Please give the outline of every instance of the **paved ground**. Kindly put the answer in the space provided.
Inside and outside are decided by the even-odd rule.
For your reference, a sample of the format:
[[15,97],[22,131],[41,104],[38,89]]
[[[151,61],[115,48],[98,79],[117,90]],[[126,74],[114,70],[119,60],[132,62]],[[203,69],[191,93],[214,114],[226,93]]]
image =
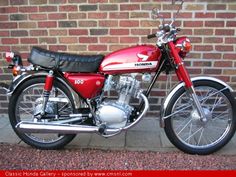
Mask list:
[[[145,151],[170,152],[178,151],[168,140],[164,133],[163,129],[159,128],[159,124],[158,119],[145,117],[139,124],[125,132],[121,133],[121,134],[114,137],[108,138],[104,138],[96,134],[89,134],[85,133],[77,135],[75,139],[71,143],[66,146],[66,148],[71,149],[85,148],[106,149],[126,150]],[[19,139],[13,131],[6,115],[0,115],[0,142],[14,144],[19,144],[23,146],[27,145]],[[217,152],[217,154],[226,155],[236,155],[236,134],[233,138],[224,148]]]

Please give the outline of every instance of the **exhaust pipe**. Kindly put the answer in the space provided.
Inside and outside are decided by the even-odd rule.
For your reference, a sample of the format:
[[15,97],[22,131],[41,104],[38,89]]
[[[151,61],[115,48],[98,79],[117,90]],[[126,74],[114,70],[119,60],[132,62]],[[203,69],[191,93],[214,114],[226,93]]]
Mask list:
[[65,124],[51,124],[28,122],[21,122],[16,125],[16,129],[20,132],[25,133],[51,133],[68,134],[87,133],[97,132],[99,131],[99,127],[95,126],[75,125]]
[[20,132],[25,133],[49,133],[68,134],[88,133],[105,133],[104,137],[109,137],[119,133],[123,130],[126,130],[138,123],[145,114],[147,112],[149,105],[148,101],[145,95],[141,93],[140,95],[141,97],[144,101],[144,106],[145,104],[143,111],[134,122],[127,126],[122,128],[114,128],[114,129],[95,126],[78,125],[66,124],[56,124],[50,123],[30,122],[20,122],[16,125],[16,129]]

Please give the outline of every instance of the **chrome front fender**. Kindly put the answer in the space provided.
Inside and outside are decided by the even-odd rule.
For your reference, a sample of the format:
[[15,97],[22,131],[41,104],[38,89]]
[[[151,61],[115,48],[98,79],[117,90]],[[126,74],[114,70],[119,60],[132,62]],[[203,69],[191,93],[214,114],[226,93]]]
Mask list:
[[[7,96],[11,96],[21,84],[22,84],[26,81],[32,78],[43,77],[45,77],[49,74],[45,72],[38,72],[40,73],[28,74],[30,73],[25,73],[21,75],[14,79],[12,83],[9,87],[7,91]],[[76,110],[77,109],[79,108],[81,104],[80,100],[81,100],[78,95],[64,80],[60,78],[56,77],[57,80],[67,87],[72,95],[72,96]]]
[[[164,128],[165,126],[164,121],[166,114],[166,110],[169,103],[171,99],[177,91],[183,87],[185,86],[184,82],[180,82],[182,83],[177,84],[169,93],[165,98],[162,104],[160,114],[160,127]],[[193,82],[200,81],[212,81],[220,84],[225,87],[226,87],[232,92],[233,90],[229,85],[222,81],[216,78],[212,77],[207,77],[201,76],[199,77],[195,77],[191,78],[192,83]]]

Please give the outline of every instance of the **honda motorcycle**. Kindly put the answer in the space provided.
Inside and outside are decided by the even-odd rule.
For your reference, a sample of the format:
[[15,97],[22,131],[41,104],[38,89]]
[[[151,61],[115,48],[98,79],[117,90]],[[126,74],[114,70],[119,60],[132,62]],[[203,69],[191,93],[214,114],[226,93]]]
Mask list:
[[[231,93],[232,88],[221,80],[211,77],[197,77],[191,78],[184,64],[184,59],[191,49],[190,40],[186,37],[176,37],[181,28],[174,27],[174,22],[184,1],[180,1],[179,7],[172,22],[168,23],[163,22],[158,28],[157,33],[148,35],[147,38],[157,38],[156,45],[139,45],[130,47],[113,52],[105,56],[101,55],[82,55],[54,52],[38,47],[33,47],[28,60],[31,65],[23,67],[21,58],[19,54],[11,52],[6,52],[6,59],[10,64],[14,78],[12,83],[7,90],[10,96],[9,109],[10,122],[16,134],[26,143],[34,147],[42,149],[56,149],[64,147],[79,133],[96,133],[104,137],[112,137],[136,125],[144,116],[149,108],[148,97],[160,73],[176,73],[179,82],[169,93],[164,100],[160,112],[160,126],[164,128],[166,135],[175,146],[186,153],[203,155],[212,153],[218,150],[228,143],[234,134],[236,126],[234,98]],[[141,88],[141,82],[149,82],[149,86],[144,92]],[[152,15],[158,19],[160,13],[157,9],[152,9]],[[111,91],[117,93],[117,98],[111,98],[107,96]],[[139,100],[139,105],[133,106],[130,101],[135,98]]]

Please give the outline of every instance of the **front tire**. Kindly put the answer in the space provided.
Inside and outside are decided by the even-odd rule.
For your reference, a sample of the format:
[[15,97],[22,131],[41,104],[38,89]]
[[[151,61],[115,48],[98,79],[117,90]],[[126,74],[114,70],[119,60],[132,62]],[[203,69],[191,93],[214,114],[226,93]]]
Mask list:
[[[41,78],[33,78],[24,82],[13,94],[10,99],[9,106],[9,116],[10,122],[15,132],[19,138],[29,145],[41,149],[58,149],[62,148],[67,144],[72,141],[75,136],[74,134],[68,135],[53,134],[21,133],[15,128],[18,123],[22,121],[26,121],[30,122],[39,121],[33,116],[36,109],[40,110],[41,104],[39,100],[42,98],[44,85],[45,83],[45,78],[39,77]],[[59,103],[48,102],[48,109],[51,110],[57,107],[57,113],[66,114],[70,114],[75,112],[75,106],[71,95],[67,88],[61,83],[54,79],[52,90],[50,94],[49,98],[55,94],[54,97],[58,97],[63,98],[68,100],[68,105],[58,102]],[[49,121],[54,121],[52,120],[41,120],[46,122]]]
[[184,87],[183,87],[176,92],[171,99],[167,107],[165,116],[173,115],[165,120],[165,126],[164,130],[168,138],[174,146],[187,153],[192,154],[205,155],[210,154],[218,150],[228,143],[233,136],[236,128],[235,106],[235,102],[234,98],[229,89],[224,89],[224,86],[216,82],[212,81],[194,81],[194,88],[201,105],[206,116],[207,120],[206,122],[201,121],[196,109],[194,105],[192,100],[187,93]]

